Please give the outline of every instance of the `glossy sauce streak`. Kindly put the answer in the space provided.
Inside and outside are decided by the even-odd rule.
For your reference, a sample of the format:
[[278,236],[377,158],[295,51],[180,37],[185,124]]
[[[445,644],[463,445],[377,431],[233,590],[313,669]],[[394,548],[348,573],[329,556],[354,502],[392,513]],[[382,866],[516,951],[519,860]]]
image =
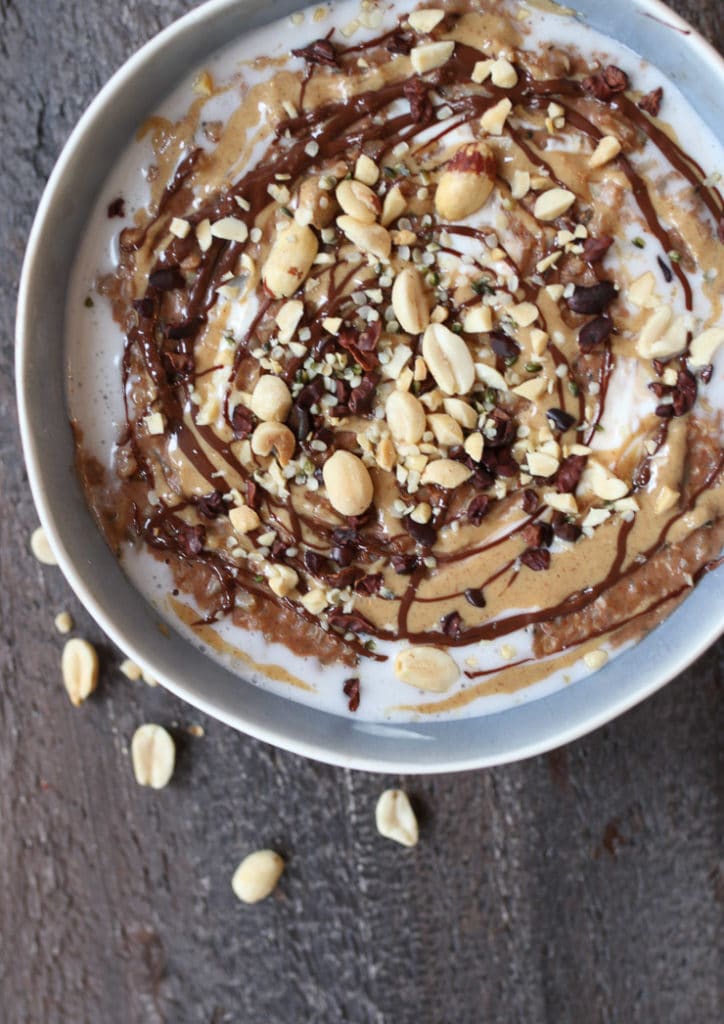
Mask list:
[[[200,259],[190,286],[175,290],[173,311],[164,313],[164,289],[148,283],[128,332],[123,361],[123,381],[127,415],[125,438],[131,443],[140,476],[151,489],[155,472],[138,444],[127,398],[134,364],[140,359],[155,387],[168,432],[192,467],[223,496],[232,486],[208,455],[212,450],[245,485],[251,478],[229,444],[210,426],[188,426],[197,411],[191,396],[196,382],[194,348],[217,300],[217,288],[236,265],[244,246],[216,238]],[[269,201],[268,188],[282,173],[291,189],[307,172],[345,153],[376,147],[380,162],[402,141],[410,142],[438,121],[432,104],[415,119],[411,110],[385,118],[389,106],[403,98],[414,77],[304,111],[280,123],[268,152],[232,186],[186,216],[192,226],[232,215],[252,228]],[[444,602],[462,597],[465,588],[433,597],[417,597],[417,591],[431,571],[420,562],[410,574],[402,593],[393,599],[394,627],[378,628],[367,622],[362,632],[369,637],[453,646],[501,638],[519,629],[546,623],[586,608],[637,568],[636,561],[627,562],[627,544],[634,522],[621,521],[611,565],[601,582],[579,588],[554,605],[504,616],[463,630],[458,637],[441,631],[416,632],[408,622],[415,602]],[[427,77],[426,88],[435,88],[450,106],[454,117],[415,151],[421,153],[460,125],[474,121],[505,95],[517,106],[539,110],[552,101],[563,103],[567,123],[596,143],[602,133],[576,106],[586,95],[578,79],[536,80],[520,66],[518,85],[504,91],[486,83],[487,95],[460,95],[481,53],[458,42],[453,60]],[[189,557],[179,514],[187,505],[168,507],[162,503],[138,527],[151,547],[203,565],[219,583],[217,606],[203,622],[230,611],[240,591],[289,608],[315,626],[318,621],[301,607],[271,593],[244,562],[230,562],[222,552],[202,550]],[[302,546],[328,555],[337,542],[328,522],[258,489],[258,507],[263,520],[273,523],[286,546],[299,549],[285,561],[301,571],[305,565]],[[621,118],[645,134],[682,178],[692,186],[716,222],[722,215],[722,198],[715,189],[703,187],[703,170],[625,96],[619,92],[609,102]],[[149,239],[162,239],[173,206],[206,156],[195,148],[181,162],[144,230],[128,229],[122,241],[126,251],[135,251]],[[355,564],[369,567],[393,553],[415,555],[415,544],[404,530],[391,539],[378,521],[369,519],[353,526]],[[664,256],[675,246],[656,213],[646,182],[625,155],[616,159],[631,185],[633,197]],[[356,268],[340,281],[324,266],[311,272],[327,282],[327,298],[309,324],[312,347],[324,338],[323,318],[343,313],[350,298],[345,289]],[[229,425],[229,399],[272,301],[260,289],[258,311],[236,349],[223,407]],[[599,368],[597,409],[583,443],[589,444],[605,412],[615,359],[607,342]],[[342,72],[355,75],[354,57],[385,47],[400,29],[396,28],[364,43],[335,50]],[[194,231],[185,239],[176,239],[158,254],[155,269],[174,271],[194,250]],[[562,186],[539,150],[523,132],[507,124],[505,133],[534,166]],[[425,229],[413,218],[413,229],[423,242],[443,231],[482,243],[491,232],[463,225],[436,224]],[[436,556],[441,564],[463,560],[499,545],[536,520],[537,511],[495,541]],[[521,566],[510,558],[485,580],[470,580],[467,585],[484,588],[509,573],[512,581]],[[435,494],[432,500],[439,513],[438,523],[460,519],[464,513],[451,510],[450,496]],[[383,658],[348,632],[337,638],[359,656]],[[687,309],[692,309],[692,288],[684,267],[676,261],[672,268],[682,288]],[[184,358],[187,369],[173,381],[163,360],[166,352]],[[534,300],[538,289],[509,258],[529,301]],[[556,366],[572,370],[564,355],[552,344],[549,349]],[[555,385],[560,407],[566,409],[565,384],[559,375]],[[665,542],[671,519],[646,555],[652,554]],[[301,101],[315,69],[309,64],[301,84]],[[648,607],[648,612],[681,593],[676,589]],[[648,471],[649,455],[637,470],[639,485]],[[584,421],[584,395],[575,402],[579,422]],[[305,152],[311,138],[319,146],[314,158]],[[667,423],[662,422],[657,447],[665,444]],[[559,280],[555,266],[546,277],[547,284]],[[250,208],[243,211],[234,199],[243,196]],[[711,486],[721,469],[720,463],[705,486]],[[290,380],[294,366],[284,369]],[[469,672],[471,679],[486,672]]]

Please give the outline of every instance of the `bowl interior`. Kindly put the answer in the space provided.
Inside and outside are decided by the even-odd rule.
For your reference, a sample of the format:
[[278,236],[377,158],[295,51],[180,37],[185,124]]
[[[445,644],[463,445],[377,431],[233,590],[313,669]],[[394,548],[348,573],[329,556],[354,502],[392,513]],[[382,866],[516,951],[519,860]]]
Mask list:
[[[96,528],[75,473],[73,441],[67,418],[64,382],[63,323],[72,252],[76,252],[88,215],[110,170],[140,122],[177,83],[180,69],[193,66],[246,30],[260,26],[304,6],[291,0],[279,0],[272,6],[253,0],[211,0],[159,35],[121,69],[88,109],[64,150],[44,194],[30,239],[20,289],[17,334],[17,383],[23,445],[34,499],[68,581],[102,628],[127,653],[150,670],[168,688],[203,711],[257,737],[312,758],[350,767],[401,772],[437,772],[496,764],[525,757],[562,744],[612,718],[657,689],[699,655],[720,634],[724,573],[711,573],[664,625],[595,674],[564,690],[497,715],[454,721],[386,725],[355,722],[312,709],[259,689],[209,659],[176,633],[165,635],[158,629],[158,616],[138,596]],[[724,124],[724,66],[714,51],[667,8],[653,0],[578,0],[576,7],[592,26],[627,44],[672,79],[713,130]]]

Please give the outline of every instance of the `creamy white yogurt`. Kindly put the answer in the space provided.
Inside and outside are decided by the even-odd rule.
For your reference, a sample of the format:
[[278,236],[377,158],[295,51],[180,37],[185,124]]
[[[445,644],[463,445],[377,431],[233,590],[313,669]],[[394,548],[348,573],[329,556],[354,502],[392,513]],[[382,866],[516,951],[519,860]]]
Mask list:
[[[69,411],[82,428],[85,450],[110,469],[113,448],[125,420],[119,375],[124,339],[107,303],[94,289],[97,277],[115,268],[118,229],[148,202],[149,190],[143,173],[153,156],[149,142],[133,140],[106,183],[88,225],[74,268],[66,326]],[[360,676],[363,698],[356,717],[369,721],[414,719],[413,712],[393,710],[396,705],[420,703],[430,697],[396,680],[392,666],[399,644],[377,643],[378,652],[390,655],[387,662],[363,662],[355,673],[345,666],[321,667],[312,659],[299,658],[280,644],[269,644],[258,634],[243,631],[224,620],[216,626],[220,636],[249,654],[256,662],[277,664],[314,687],[308,692],[253,673],[255,682],[293,699],[340,714],[347,714],[347,701],[342,692],[342,682],[353,674]],[[527,48],[552,41],[624,66],[640,90],[647,91],[662,83],[662,75],[627,48],[591,30],[573,18],[531,9],[527,25],[531,31]],[[618,400],[607,407],[604,419],[607,434],[594,437],[593,447],[620,446],[656,402],[637,375],[635,363],[619,362],[611,381]],[[240,72],[249,86],[269,73],[251,69],[245,62],[256,55],[283,56],[288,52],[291,25],[288,19],[240,37],[205,63],[219,83]],[[682,147],[693,153],[708,173],[724,169],[724,150],[671,83],[665,82],[665,117],[674,127]],[[462,670],[457,689],[474,685],[464,671],[490,671],[531,657],[530,630],[521,630],[496,643],[474,644],[450,651]],[[194,643],[203,647],[192,630],[182,625],[169,609],[167,597],[173,585],[167,569],[145,552],[135,551],[123,557],[124,568],[136,586],[159,614]],[[539,698],[590,673],[582,661],[518,692],[482,697],[451,714],[470,716],[495,713],[520,702]],[[310,8],[302,24],[293,26],[294,44],[300,46],[351,23],[360,13],[359,3],[347,0],[330,8],[321,20],[312,20]],[[656,247],[652,242],[642,251],[618,239],[608,257],[614,271],[623,246],[632,277],[649,269],[656,271]],[[190,69],[172,95],[158,105],[159,116],[180,119],[190,104],[193,82],[201,68]],[[384,25],[360,29],[342,41],[344,46],[378,35],[406,6],[392,3],[385,12]],[[676,279],[667,287],[657,272],[657,297],[679,313],[684,313],[682,291]],[[206,119],[226,121],[235,101],[233,91],[209,101]],[[708,394],[713,403],[721,405],[724,395],[724,356],[720,353]],[[694,321],[704,323],[712,313],[694,277]],[[126,199],[125,221],[107,218],[108,203],[120,195]],[[251,321],[255,308],[249,304],[234,310],[233,326],[238,328]],[[467,222],[475,226],[494,225],[495,208],[486,207]],[[249,678],[248,668],[205,647],[208,653]],[[457,133],[460,142],[470,137],[467,127]],[[628,231],[633,238],[639,230],[633,225]],[[197,144],[210,145],[200,136]]]

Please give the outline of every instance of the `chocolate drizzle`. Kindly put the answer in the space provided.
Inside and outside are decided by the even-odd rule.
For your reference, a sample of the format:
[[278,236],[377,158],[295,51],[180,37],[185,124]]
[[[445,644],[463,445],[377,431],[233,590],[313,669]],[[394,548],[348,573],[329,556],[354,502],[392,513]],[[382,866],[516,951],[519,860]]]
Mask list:
[[[250,410],[231,401],[251,351],[259,344],[265,322],[279,310],[261,288],[257,313],[236,346],[222,410],[232,441],[197,421],[195,349],[209,321],[221,284],[236,271],[243,243],[216,238],[201,252],[192,233],[159,251],[127,331],[121,374],[128,418],[124,438],[135,458],[138,479],[151,491],[156,477],[129,400],[134,378],[144,371],[155,388],[154,409],[163,415],[166,435],[210,487],[205,497],[171,506],[161,499],[136,530],[152,548],[204,566],[217,584],[208,621],[231,612],[239,595],[246,594],[294,611],[315,627],[319,620],[299,605],[272,592],[248,562],[206,547],[206,526],[223,514],[233,486],[214,462],[213,453],[254,493],[250,504],[279,537],[269,556],[340,589],[351,586],[362,600],[378,599],[383,589],[379,563],[391,564],[404,580],[399,593],[389,596],[389,625],[378,627],[361,611],[330,610],[326,621],[336,637],[358,656],[384,658],[370,649],[369,638],[451,646],[497,639],[523,627],[546,623],[582,610],[636,569],[626,556],[632,521],[620,521],[615,555],[603,580],[594,585],[584,585],[553,606],[511,614],[469,626],[458,611],[445,612],[438,630],[418,631],[410,625],[416,603],[460,601],[477,610],[485,608],[484,594],[495,581],[549,568],[551,532],[572,541],[581,529],[565,521],[551,525],[529,501],[525,519],[493,540],[449,552],[434,549],[441,526],[463,522],[478,531],[493,499],[483,493],[496,479],[518,475],[511,451],[516,427],[505,408],[492,408],[489,419],[495,427],[477,464],[462,452],[473,475],[457,501],[429,490],[436,518],[424,525],[406,517],[397,536],[389,537],[378,515],[342,527],[332,525],[323,496],[316,515],[295,509],[289,499],[273,495],[250,476],[233,446],[251,435],[255,422]],[[426,77],[414,76],[308,109],[279,121],[275,139],[261,159],[234,183],[185,215],[191,227],[233,215],[251,230],[269,202],[269,187],[284,179],[291,192],[314,167],[325,167],[344,154],[374,153],[381,166],[400,143],[409,143],[436,124],[440,128],[414,150],[419,156],[458,125],[473,124],[505,95],[517,107],[539,110],[554,101],[564,106],[566,123],[596,144],[603,134],[586,114],[586,103],[607,103],[628,125],[645,134],[679,176],[690,184],[717,227],[722,217],[721,195],[703,184],[703,170],[626,95],[627,82],[612,74],[586,79],[538,79],[519,66],[517,84],[509,89],[471,87],[471,72],[481,52],[458,42],[453,60]],[[582,250],[590,276],[568,298],[569,315],[578,316],[580,349],[585,356],[596,349],[597,405],[580,440],[589,446],[604,414],[615,361],[611,347],[617,291],[600,267],[612,240],[588,238]],[[379,379],[380,324],[344,328],[334,337],[322,326],[332,316],[348,315],[351,269],[344,281],[329,286],[325,301],[305,323],[311,351],[347,352],[361,370],[357,387],[339,386],[336,396],[338,417],[369,415]],[[426,598],[419,591],[437,567],[470,559],[509,540],[536,524],[535,543],[501,565],[485,580],[470,580],[459,592]],[[302,86],[315,74],[354,74],[359,52],[405,53],[411,41],[399,26],[367,42],[345,48],[327,37],[293,53],[307,63]],[[340,433],[327,435],[316,408],[327,391],[319,373],[296,396],[287,423],[318,475],[324,459],[319,453],[346,444]],[[125,232],[122,244],[129,253],[165,238],[170,212],[205,159],[199,148],[186,152],[144,229]],[[671,233],[658,216],[647,182],[623,152],[617,158],[648,229],[666,256],[675,246]],[[573,415],[560,374],[556,381],[558,407],[548,413],[559,434],[585,422],[585,395],[578,393]],[[543,174],[564,188],[530,134],[508,123],[505,130],[512,143]],[[491,232],[461,224],[434,224],[425,228],[412,216],[412,228],[426,243],[444,232],[485,245]],[[521,346],[504,332],[492,331],[485,340],[503,367],[518,358]],[[676,392],[680,415],[690,411],[697,393],[682,367]],[[693,307],[692,286],[679,260],[671,265],[689,311]],[[530,301],[538,290],[506,253],[505,259]],[[432,93],[438,93],[451,112],[449,120],[439,123]],[[557,368],[572,370],[562,352],[550,345],[549,353]],[[289,363],[280,374],[289,383],[297,379],[299,365]],[[638,468],[634,486],[645,486],[647,464]],[[390,186],[405,178],[391,165]],[[195,510],[202,522],[187,522],[187,512]],[[359,686],[344,693],[359,703]],[[666,527],[650,553],[666,540]],[[521,488],[504,500],[520,500]],[[581,316],[596,316],[583,325]]]

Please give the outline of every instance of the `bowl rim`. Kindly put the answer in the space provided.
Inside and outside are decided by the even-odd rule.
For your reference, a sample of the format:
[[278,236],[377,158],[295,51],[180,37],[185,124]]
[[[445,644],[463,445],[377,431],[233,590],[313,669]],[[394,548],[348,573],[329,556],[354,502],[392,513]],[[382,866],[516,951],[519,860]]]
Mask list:
[[[724,630],[724,622],[711,621],[707,629],[691,629],[695,642],[684,646],[664,669],[652,670],[592,714],[579,710],[565,728],[552,715],[541,715],[543,725],[534,739],[511,744],[506,750],[491,753],[479,750],[469,756],[450,756],[431,765],[421,763],[419,758],[379,756],[373,753],[345,751],[343,745],[321,744],[294,731],[245,716],[242,707],[233,712],[220,707],[189,683],[170,676],[147,656],[135,638],[130,639],[119,629],[110,610],[96,597],[83,569],[71,558],[64,543],[61,520],[47,494],[38,456],[40,440],[31,420],[31,398],[25,387],[28,367],[32,305],[42,277],[41,254],[47,223],[66,173],[81,146],[115,96],[133,82],[135,77],[172,43],[209,18],[222,17],[234,10],[243,14],[244,0],[207,0],[156,34],[122,64],[89,104],[66,141],[44,189],[28,239],[18,293],[16,328],[16,388],[21,439],[31,491],[40,518],[65,578],[85,608],[115,644],[156,677],[173,694],[203,712],[248,735],[304,757],[332,765],[368,771],[413,774],[436,774],[499,765],[532,757],[571,742],[616,718],[661,688],[707,650]],[[664,23],[684,37],[686,46],[714,65],[724,81],[724,57],[689,24],[660,0],[632,0],[631,8]],[[287,0],[276,7],[268,22],[310,5]],[[514,708],[471,721],[500,721],[520,710]],[[532,700],[526,707],[550,705],[557,694]],[[444,722],[429,722],[432,729],[472,720],[450,719]],[[312,709],[319,718],[327,715],[340,723],[348,720],[319,709]],[[597,674],[582,679],[558,695],[584,686]],[[401,731],[401,723],[390,723],[392,733]],[[375,728],[388,730],[386,723],[376,723]],[[615,665],[626,655],[624,651],[611,664]],[[362,733],[369,723],[359,723]],[[254,686],[240,677],[239,683]]]

